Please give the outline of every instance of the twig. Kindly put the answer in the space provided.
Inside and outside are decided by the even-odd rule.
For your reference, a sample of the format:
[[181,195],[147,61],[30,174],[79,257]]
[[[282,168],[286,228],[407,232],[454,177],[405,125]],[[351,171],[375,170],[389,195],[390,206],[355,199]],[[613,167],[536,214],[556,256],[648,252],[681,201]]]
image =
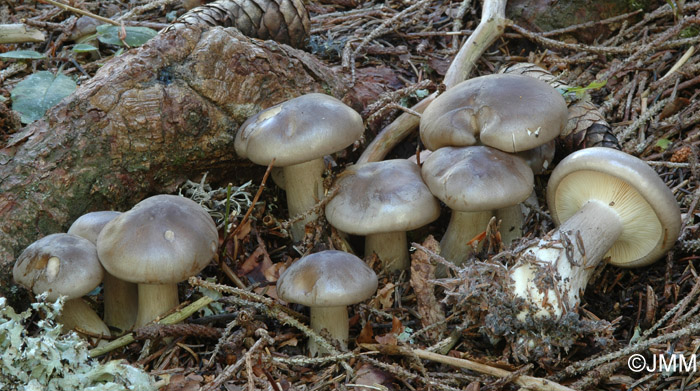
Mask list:
[[[214,301],[213,299],[207,296],[205,296],[176,312],[167,316],[156,323],[159,324],[166,325],[178,323],[183,321],[196,312]],[[127,345],[130,343],[135,341],[134,333],[132,332],[110,342],[102,346],[97,347],[89,351],[90,357],[96,357],[107,353],[111,351]]]
[[78,14],[90,17],[103,22],[109,24],[117,26],[122,26],[119,22],[97,15],[88,11],[83,10],[52,0],[39,0],[51,4],[69,11]]
[[[263,347],[272,345],[274,341],[264,329],[258,329],[255,334],[261,337],[257,340],[244,356],[237,360],[236,363],[232,364],[227,367],[213,380],[211,382],[200,388],[200,391],[212,391],[219,388],[223,383],[225,381],[235,374],[235,373],[244,363],[248,363],[252,354],[262,349]],[[252,377],[252,374],[248,375]]]
[[378,350],[385,354],[415,355],[420,358],[460,368],[466,369],[500,378],[504,378],[513,376],[512,381],[516,384],[531,390],[548,391],[573,391],[572,389],[559,384],[547,379],[534,377],[525,375],[515,376],[514,372],[509,371],[465,359],[456,358],[435,353],[421,349],[411,349],[401,348],[394,346],[389,352],[386,345],[364,344],[360,346],[369,350]]
[[43,42],[45,39],[45,35],[39,30],[30,27],[24,24],[2,24],[0,27],[0,44],[31,42]]

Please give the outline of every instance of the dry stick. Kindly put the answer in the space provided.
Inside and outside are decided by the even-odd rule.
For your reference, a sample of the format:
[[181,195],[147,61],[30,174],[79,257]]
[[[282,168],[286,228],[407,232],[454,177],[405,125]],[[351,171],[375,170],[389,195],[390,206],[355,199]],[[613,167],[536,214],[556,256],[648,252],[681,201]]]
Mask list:
[[39,0],[51,4],[69,11],[75,13],[82,15],[87,16],[111,25],[120,26],[121,24],[115,21],[92,13],[88,11],[86,11],[52,0]]
[[[180,323],[196,312],[214,301],[213,299],[207,296],[204,296],[189,305],[174,313],[167,316],[156,323],[166,325]],[[100,346],[89,351],[90,357],[96,357],[107,353],[111,351],[127,345],[135,340],[133,331],[132,332],[110,342],[103,346]]]
[[[470,370],[498,378],[504,378],[514,376],[514,372],[479,363],[474,361],[447,356],[420,349],[398,349],[383,353],[387,354],[396,353],[404,355],[414,355],[420,358],[456,367]],[[513,377],[513,383],[531,390],[550,391],[573,391],[572,389],[559,384],[547,379],[524,375]],[[369,344],[361,344],[362,348],[381,351],[383,345]]]
[[31,42],[41,42],[45,40],[45,35],[41,31],[24,24],[2,24],[0,27],[0,44]]
[[234,230],[228,237],[234,237],[240,230],[249,217],[253,210],[260,197],[272,168],[274,165],[276,158],[273,158],[269,164],[264,174],[260,184],[259,188],[251,202],[251,205],[243,217],[240,222]]
[[[443,83],[448,89],[466,79],[474,67],[477,60],[494,41],[502,34],[506,24],[505,11],[506,0],[485,0],[482,9],[481,21],[454,58],[445,76]],[[389,125],[381,131],[367,147],[358,160],[357,164],[382,160],[391,149],[415,130],[419,123],[419,118],[411,114],[403,113]],[[421,114],[437,95],[433,93],[410,109]]]
[[251,355],[255,352],[262,349],[266,345],[270,346],[275,342],[264,329],[258,329],[256,333],[260,338],[257,340],[244,356],[237,360],[237,362],[227,367],[211,382],[200,388],[200,391],[210,391],[218,389],[225,381],[235,374],[235,373],[244,363],[249,362]]
[[563,42],[545,37],[541,34],[531,32],[524,28],[512,22],[508,26],[516,31],[524,37],[529,39],[543,46],[548,47],[571,50],[579,52],[589,52],[601,54],[628,54],[633,52],[637,49],[632,46],[627,47],[609,46],[595,46],[577,43],[573,44]]

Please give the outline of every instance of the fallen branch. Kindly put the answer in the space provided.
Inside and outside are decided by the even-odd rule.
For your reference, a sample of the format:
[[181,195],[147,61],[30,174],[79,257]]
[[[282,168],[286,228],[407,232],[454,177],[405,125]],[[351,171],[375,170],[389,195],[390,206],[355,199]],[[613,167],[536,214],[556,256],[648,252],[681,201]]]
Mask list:
[[474,361],[447,356],[420,349],[405,348],[393,345],[393,346],[373,344],[359,344],[363,348],[372,351],[379,351],[384,354],[402,355],[409,356],[414,355],[420,358],[456,367],[470,370],[498,378],[512,377],[512,382],[520,386],[531,390],[548,391],[573,391],[575,390],[546,379],[523,375],[515,376],[513,372],[483,364]]

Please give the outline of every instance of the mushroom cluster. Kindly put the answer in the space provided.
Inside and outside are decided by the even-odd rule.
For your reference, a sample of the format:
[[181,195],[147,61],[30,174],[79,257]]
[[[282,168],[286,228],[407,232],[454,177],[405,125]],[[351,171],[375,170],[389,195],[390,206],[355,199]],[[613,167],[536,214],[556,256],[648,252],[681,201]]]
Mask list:
[[[501,219],[502,240],[507,244],[519,237],[522,223],[521,202],[534,196],[535,176],[548,170],[554,155],[554,140],[564,130],[569,115],[562,95],[547,83],[527,76],[503,74],[478,77],[458,84],[433,100],[420,120],[420,138],[428,149],[415,160],[397,159],[353,165],[337,176],[333,196],[325,200],[324,175],[327,155],[346,148],[361,137],[364,128],[361,116],[336,98],[316,93],[295,98],[259,112],[243,123],[235,139],[236,153],[258,164],[279,167],[275,181],[285,189],[290,217],[301,216],[290,231],[293,241],[304,239],[306,224],[317,219],[321,204],[328,223],[343,233],[365,236],[365,258],[376,253],[386,274],[407,271],[410,261],[406,232],[426,226],[440,217],[440,200],[451,210],[451,218],[440,243],[442,256],[459,267],[465,263],[493,215]],[[526,303],[517,317],[523,324],[534,319],[562,317],[576,308],[587,282],[601,261],[623,267],[645,266],[661,257],[675,241],[680,229],[680,211],[673,195],[653,169],[639,159],[610,148],[590,148],[570,154],[553,169],[547,187],[547,201],[554,221],[559,227],[522,252],[507,272],[506,294]],[[15,264],[15,280],[35,291],[69,296],[63,319],[67,326],[85,328],[91,318],[91,333],[109,335],[109,328],[79,299],[103,280],[106,324],[121,330],[143,326],[179,304],[177,283],[201,271],[215,257],[220,237],[210,216],[194,201],[173,195],[159,195],[145,199],[126,212],[94,212],[77,219],[67,234],[50,235],[27,248]],[[288,265],[277,281],[276,291],[280,300],[309,306],[311,327],[330,336],[342,348],[347,348],[350,338],[347,306],[369,299],[377,289],[377,275],[363,260],[348,252],[328,250],[307,254]],[[65,275],[75,269],[91,275],[78,275],[81,285],[64,281]],[[308,349],[312,356],[326,351],[311,338]]]
[[[59,320],[66,329],[82,330],[93,335],[110,336],[110,326],[120,333],[141,326],[179,305],[177,283],[200,272],[215,256],[218,245],[218,232],[209,214],[195,202],[184,197],[169,195],[156,195],[140,202],[127,212],[103,211],[87,213],[74,221],[67,233],[48,235],[29,246],[19,256],[13,270],[14,280],[37,294],[46,292],[48,300],[55,300],[60,296],[66,296],[63,312]],[[102,281],[104,285],[104,322],[81,298],[97,287]]]

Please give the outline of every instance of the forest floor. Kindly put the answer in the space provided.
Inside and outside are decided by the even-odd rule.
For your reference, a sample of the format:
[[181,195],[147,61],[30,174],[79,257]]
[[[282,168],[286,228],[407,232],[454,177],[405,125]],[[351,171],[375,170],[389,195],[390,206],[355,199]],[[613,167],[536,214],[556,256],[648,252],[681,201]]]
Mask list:
[[[324,219],[307,229],[307,240],[295,246],[285,232],[284,193],[269,180],[259,193],[262,178],[232,186],[240,205],[226,203],[226,183],[208,184],[201,177],[181,186],[181,192],[217,210],[230,208],[231,233],[222,231],[221,257],[198,277],[180,285],[182,297],[192,303],[205,292],[217,296],[217,305],[184,321],[191,328],[163,326],[135,333],[136,341],[99,357],[103,360],[121,358],[144,368],[159,380],[163,390],[227,389],[316,390],[336,389],[393,390],[442,390],[553,389],[650,390],[697,390],[700,380],[693,371],[632,371],[627,360],[639,353],[648,361],[659,355],[693,357],[700,346],[700,278],[695,268],[700,248],[699,230],[700,170],[697,159],[700,140],[700,54],[693,52],[700,39],[700,2],[668,2],[654,9],[635,11],[608,19],[540,33],[513,24],[479,60],[471,77],[496,72],[505,65],[526,61],[545,68],[596,104],[625,152],[649,162],[672,191],[682,210],[681,236],[667,256],[650,266],[636,270],[605,266],[589,284],[577,313],[581,319],[605,322],[605,331],[581,336],[567,349],[552,349],[552,354],[525,364],[506,340],[490,341],[479,330],[486,325],[464,321],[462,304],[450,294],[457,291],[454,278],[433,286],[430,274],[380,274],[379,290],[373,300],[351,307],[351,351],[335,351],[313,360],[304,356],[307,338],[324,339],[302,326],[309,321],[299,306],[288,308],[276,298],[274,285],[281,271],[304,252],[337,246]],[[376,82],[397,90],[363,112],[369,141],[402,111],[436,89],[460,46],[478,24],[481,5],[468,1],[398,1],[316,0],[306,3],[311,15],[312,37],[307,49],[340,72],[367,68]],[[0,148],[19,127],[19,119],[9,111],[10,93],[19,81],[39,70],[59,71],[81,83],[92,77],[102,64],[117,55],[120,47],[87,40],[99,50],[79,53],[71,50],[78,37],[93,34],[73,13],[40,2],[2,2],[2,23],[23,22],[47,32],[44,42],[0,46],[0,52],[21,49],[45,53],[47,58],[27,61],[5,60],[0,62],[0,107]],[[132,14],[130,24],[159,29],[184,12],[183,1],[171,0]],[[554,227],[544,203],[547,172],[536,179],[536,191],[543,209],[528,216],[526,238],[540,237]],[[81,8],[109,18],[148,2],[74,2]],[[427,235],[442,236],[448,217],[447,209],[440,220],[410,235],[410,240],[429,246]],[[498,243],[475,255],[482,262],[508,262]],[[389,156],[406,158],[416,152],[416,135],[401,143]],[[333,174],[338,174],[362,152],[363,146],[336,158]],[[425,253],[414,252],[414,266],[426,262]],[[361,249],[361,238],[350,237],[350,246]],[[469,272],[457,272],[455,279],[466,278]],[[366,259],[379,272],[376,259]],[[474,363],[484,364],[485,369],[475,369]],[[430,325],[426,319],[444,319]],[[265,328],[267,336],[255,332]]]

